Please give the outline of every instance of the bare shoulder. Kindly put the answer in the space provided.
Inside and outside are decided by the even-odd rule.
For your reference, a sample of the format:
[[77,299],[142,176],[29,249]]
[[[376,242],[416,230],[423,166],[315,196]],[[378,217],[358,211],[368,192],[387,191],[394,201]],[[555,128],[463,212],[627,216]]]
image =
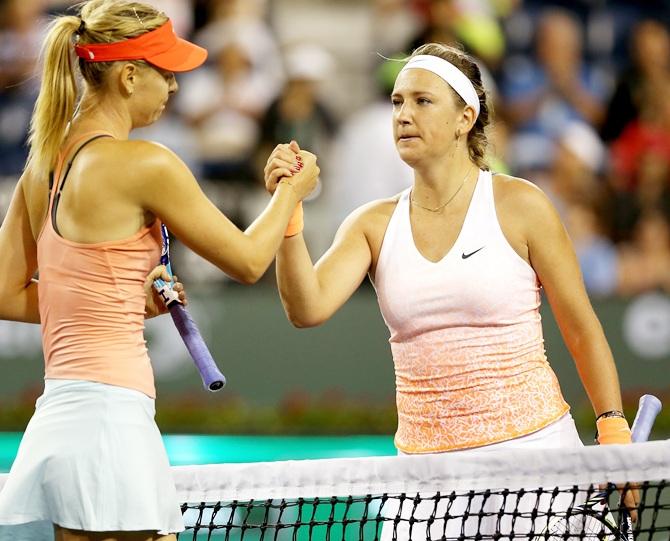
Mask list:
[[515,204],[529,203],[535,201],[548,200],[545,194],[537,185],[526,179],[498,173],[492,175],[494,192],[496,203]]
[[355,209],[344,221],[340,229],[342,230],[355,228],[360,230],[368,236],[373,235],[381,228],[383,234],[400,198],[400,194],[391,197],[371,201]]
[[124,161],[132,162],[132,163],[146,172],[148,168],[152,170],[156,168],[164,172],[170,168],[180,168],[185,166],[180,158],[171,150],[167,147],[159,143],[145,140],[128,140],[126,141],[114,141],[114,152],[116,156],[121,156]]
[[550,244],[558,245],[560,241],[566,238],[566,232],[559,215],[553,204],[543,191],[536,185],[524,179],[503,175],[494,175],[493,182],[495,205],[499,223],[504,234],[510,244],[520,256],[535,268],[535,264],[531,262],[534,253],[537,260],[538,247],[542,248]]
[[151,187],[158,183],[164,187],[175,181],[192,181],[192,176],[188,168],[180,158],[166,146],[155,142],[143,140],[111,140],[100,143],[98,155],[91,158],[99,161],[96,165],[93,161],[90,165],[94,167],[98,165],[102,170],[113,171],[114,177],[114,184],[125,192],[129,190],[132,194]]
[[492,178],[495,204],[501,219],[508,215],[520,218],[527,217],[531,219],[542,217],[548,218],[556,213],[553,205],[544,192],[535,184],[525,179],[503,174],[494,174]]
[[336,241],[359,242],[365,243],[370,251],[371,261],[370,271],[374,275],[378,258],[386,231],[392,215],[402,194],[398,194],[392,197],[375,200],[363,205],[352,212],[344,221],[337,233]]

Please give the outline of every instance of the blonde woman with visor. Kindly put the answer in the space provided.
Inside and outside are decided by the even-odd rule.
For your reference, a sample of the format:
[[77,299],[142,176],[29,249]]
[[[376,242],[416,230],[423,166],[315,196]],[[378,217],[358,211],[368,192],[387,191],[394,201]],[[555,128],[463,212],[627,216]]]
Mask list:
[[285,236],[298,222],[288,225],[299,201],[314,189],[319,172],[314,155],[305,152],[295,155],[290,178],[282,181],[265,210],[246,231],[239,231],[204,195],[187,167],[169,149],[147,141],[128,140],[130,131],[158,120],[170,96],[179,89],[173,73],[194,69],[205,61],[207,51],[177,37],[167,16],[150,6],[126,0],[91,0],[80,5],[77,15],[56,17],[44,41],[41,89],[32,119],[29,158],[0,231],[3,319],[41,323],[45,361],[45,391],[26,430],[14,464],[0,496],[0,526],[43,521],[52,522],[57,540],[174,540],[183,523],[167,458],[154,417],[155,383],[142,332],[146,306],[155,311],[144,285],[163,271],[151,271],[158,264],[161,250],[160,222],[164,222],[183,243],[242,283],[254,283],[265,272]]
[[[545,356],[540,317],[540,287],[545,291],[597,417],[601,443],[630,442],[630,431],[623,415],[617,372],[608,343],[585,291],[574,250],[554,207],[538,188],[526,180],[490,172],[484,159],[490,112],[477,64],[460,50],[439,44],[426,44],[415,51],[397,77],[391,98],[393,134],[399,155],[414,171],[414,185],[396,196],[367,204],[352,212],[339,229],[331,247],[314,266],[301,234],[285,239],[277,257],[277,280],[287,317],[298,327],[317,326],[330,318],[368,275],[375,286],[381,312],[388,327],[395,370],[398,423],[395,444],[401,454],[482,451],[510,448],[577,447],[582,445],[555,375]],[[266,185],[271,193],[282,180],[300,147],[293,143],[276,147],[267,164]],[[411,539],[442,538],[445,520],[437,520],[432,527],[423,522],[415,526]],[[478,525],[477,516],[465,524],[465,534],[492,533],[496,523]],[[447,527],[447,537],[461,535],[461,521],[453,519]],[[408,522],[399,524],[398,539],[408,538]],[[423,504],[427,519],[434,511],[434,502]],[[382,540],[391,539],[392,525],[385,526]],[[627,505],[635,507],[634,494],[628,493]],[[494,509],[500,502],[489,500]]]

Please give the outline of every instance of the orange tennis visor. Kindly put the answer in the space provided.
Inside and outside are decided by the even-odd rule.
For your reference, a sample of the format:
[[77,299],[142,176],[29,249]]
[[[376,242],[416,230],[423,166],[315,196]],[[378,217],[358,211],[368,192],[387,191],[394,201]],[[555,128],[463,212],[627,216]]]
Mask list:
[[203,48],[196,45],[177,36],[169,19],[165,24],[151,31],[134,38],[111,43],[75,45],[75,51],[78,57],[87,62],[107,62],[125,60],[144,60],[157,67],[172,72],[180,72],[192,70],[203,64],[207,57],[207,51]]

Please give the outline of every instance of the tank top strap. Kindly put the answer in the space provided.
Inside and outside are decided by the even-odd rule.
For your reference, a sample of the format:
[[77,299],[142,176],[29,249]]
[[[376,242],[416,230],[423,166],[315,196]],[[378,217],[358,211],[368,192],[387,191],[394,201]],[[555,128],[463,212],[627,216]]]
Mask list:
[[489,171],[480,170],[478,177],[476,186],[463,224],[463,228],[460,236],[462,240],[470,241],[481,237],[484,232],[489,232],[496,227],[497,220],[495,210],[495,206],[492,187],[491,175]]
[[403,239],[407,239],[408,231],[411,238],[411,227],[409,223],[409,199],[412,187],[408,187],[399,194],[396,206],[393,211],[386,228],[378,257],[375,273],[375,282],[378,282],[381,276],[385,271],[389,259],[393,257],[397,250],[398,243],[402,243]]
[[54,169],[50,172],[49,185],[49,211],[50,213],[54,202],[55,195],[58,191],[64,179],[61,179],[62,170],[66,159],[76,147],[74,154],[68,162],[68,170],[70,165],[71,166],[75,156],[82,148],[92,141],[101,137],[115,137],[110,133],[103,130],[97,130],[85,133],[69,142],[64,148],[59,151]]
[[494,194],[493,189],[492,173],[490,171],[486,171],[482,170],[480,173],[480,180],[482,183],[482,197],[486,203],[489,211],[495,208]]

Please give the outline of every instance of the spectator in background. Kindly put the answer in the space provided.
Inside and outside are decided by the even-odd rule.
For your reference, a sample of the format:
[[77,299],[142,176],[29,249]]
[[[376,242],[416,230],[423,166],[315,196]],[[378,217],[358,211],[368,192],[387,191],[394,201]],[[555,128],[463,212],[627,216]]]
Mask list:
[[618,285],[618,255],[615,245],[606,235],[596,208],[596,202],[588,200],[574,202],[567,210],[565,220],[566,227],[573,243],[578,259],[587,291],[592,296],[607,296],[615,293]]
[[551,156],[552,141],[568,122],[578,120],[597,127],[604,117],[607,85],[594,68],[583,62],[581,29],[578,20],[568,11],[552,9],[542,13],[537,27],[535,47],[536,61],[523,60],[516,56],[505,64],[501,91],[503,95],[505,111],[515,134],[511,142],[512,166],[517,165],[523,156],[523,166],[543,167],[548,165],[547,157]]
[[610,181],[607,186],[606,209],[605,215],[608,219],[608,229],[611,238],[618,242],[630,240],[633,230],[641,215],[650,210],[657,210],[663,213],[666,217],[670,216],[670,165],[665,157],[661,156],[652,150],[640,157],[640,162],[637,169],[637,184],[633,189],[617,184],[615,179]]
[[356,208],[370,201],[394,195],[411,185],[413,178],[412,169],[399,158],[392,134],[389,129],[392,106],[390,96],[397,76],[404,63],[392,60],[388,60],[376,68],[377,98],[361,109],[352,113],[345,121],[334,142],[331,171],[324,194],[332,222],[329,227],[328,236],[330,238],[344,218]]
[[600,177],[606,155],[606,149],[595,130],[583,122],[572,122],[565,126],[554,146],[553,156],[549,170],[543,174],[538,174],[536,182],[550,199],[559,213],[573,242],[588,293],[603,296],[613,293],[617,286],[617,253],[614,245],[604,233],[605,229],[599,215],[599,203],[603,186]]
[[629,124],[618,139],[612,145],[612,170],[608,180],[607,214],[612,238],[616,241],[629,240],[636,223],[642,214],[649,210],[656,209],[670,217],[670,78],[664,84],[654,85],[655,90],[649,93],[644,101],[640,116]]
[[22,0],[6,0],[0,4],[0,157],[0,176],[11,176],[20,174],[27,157],[27,129],[38,90],[34,77],[42,34],[40,21],[46,4],[43,0],[28,1]]
[[417,11],[411,7],[411,0],[373,0],[372,5],[371,21],[372,39],[371,49],[384,56],[390,57],[404,50],[409,42],[417,35],[422,26],[422,21]]
[[253,159],[260,132],[259,121],[279,90],[280,81],[274,70],[270,72],[263,69],[263,35],[257,33],[258,26],[240,21],[216,23],[216,28],[206,28],[197,40],[210,50],[212,62],[199,72],[194,72],[183,79],[177,101],[178,110],[194,128],[205,178],[214,180],[250,183],[254,181]]
[[[276,100],[272,103],[261,121],[260,127],[261,135],[256,154],[257,158],[256,168],[259,181],[256,189],[248,191],[240,201],[240,211],[243,223],[257,215],[258,211],[265,207],[267,196],[261,180],[266,158],[276,145],[287,140],[300,140],[304,147],[320,154],[325,164],[323,176],[327,176],[328,156],[337,127],[336,120],[319,96],[319,86],[333,72],[335,65],[332,56],[324,49],[314,44],[295,44],[287,49],[284,62],[286,74],[286,81]],[[317,226],[308,234],[310,245],[314,246],[323,241],[323,229]],[[326,208],[316,216],[309,216],[313,223],[328,219],[332,209]],[[309,200],[319,197],[320,191],[318,187]],[[307,213],[313,210],[310,202],[305,208]]]
[[536,182],[550,199],[563,219],[567,218],[569,206],[585,201],[595,201],[600,191],[600,180],[598,174],[602,171],[606,150],[598,135],[593,128],[582,122],[571,122],[563,127],[556,140],[552,149],[550,166],[546,173],[536,175]]
[[638,183],[639,166],[644,163],[645,155],[652,154],[663,161],[670,165],[670,77],[653,85],[653,91],[646,92],[639,116],[629,123],[622,132],[619,138],[612,143],[613,175],[615,184],[622,189],[628,191],[634,190]]
[[423,44],[430,42],[448,43],[460,42],[471,53],[483,61],[489,69],[496,69],[503,57],[505,50],[505,41],[504,34],[495,16],[492,4],[489,0],[472,0],[465,2],[454,0],[415,0],[414,3],[417,10],[424,15],[425,25],[409,44],[407,50],[413,50]]
[[281,83],[283,77],[281,58],[274,31],[267,23],[267,0],[210,0],[209,16],[205,25],[198,33],[198,39],[207,45],[211,44],[216,45],[219,41],[221,36],[231,31],[249,34],[254,53],[254,63],[258,71],[265,73],[268,78],[275,80],[275,85]]
[[150,4],[170,17],[177,35],[184,36],[191,36],[194,28],[194,13],[193,0],[150,0]]
[[670,294],[670,223],[665,215],[660,211],[651,209],[645,212],[638,221],[634,229],[632,241],[621,245],[619,256],[619,283],[618,292],[622,295],[633,295],[659,289]]
[[332,72],[334,65],[331,55],[318,45],[302,44],[294,46],[288,50],[285,56],[286,81],[277,99],[272,103],[261,121],[261,138],[260,153],[263,157],[263,162],[276,145],[287,140],[298,140],[312,152],[325,153],[336,130],[336,121],[328,109],[319,99],[318,86]]
[[639,117],[648,94],[653,94],[655,88],[664,81],[670,78],[670,33],[665,25],[657,20],[645,19],[636,25],[633,31],[630,50],[631,60],[630,66],[620,75],[612,98],[609,104],[602,131],[603,139],[608,142],[615,140],[620,136],[625,127]]

